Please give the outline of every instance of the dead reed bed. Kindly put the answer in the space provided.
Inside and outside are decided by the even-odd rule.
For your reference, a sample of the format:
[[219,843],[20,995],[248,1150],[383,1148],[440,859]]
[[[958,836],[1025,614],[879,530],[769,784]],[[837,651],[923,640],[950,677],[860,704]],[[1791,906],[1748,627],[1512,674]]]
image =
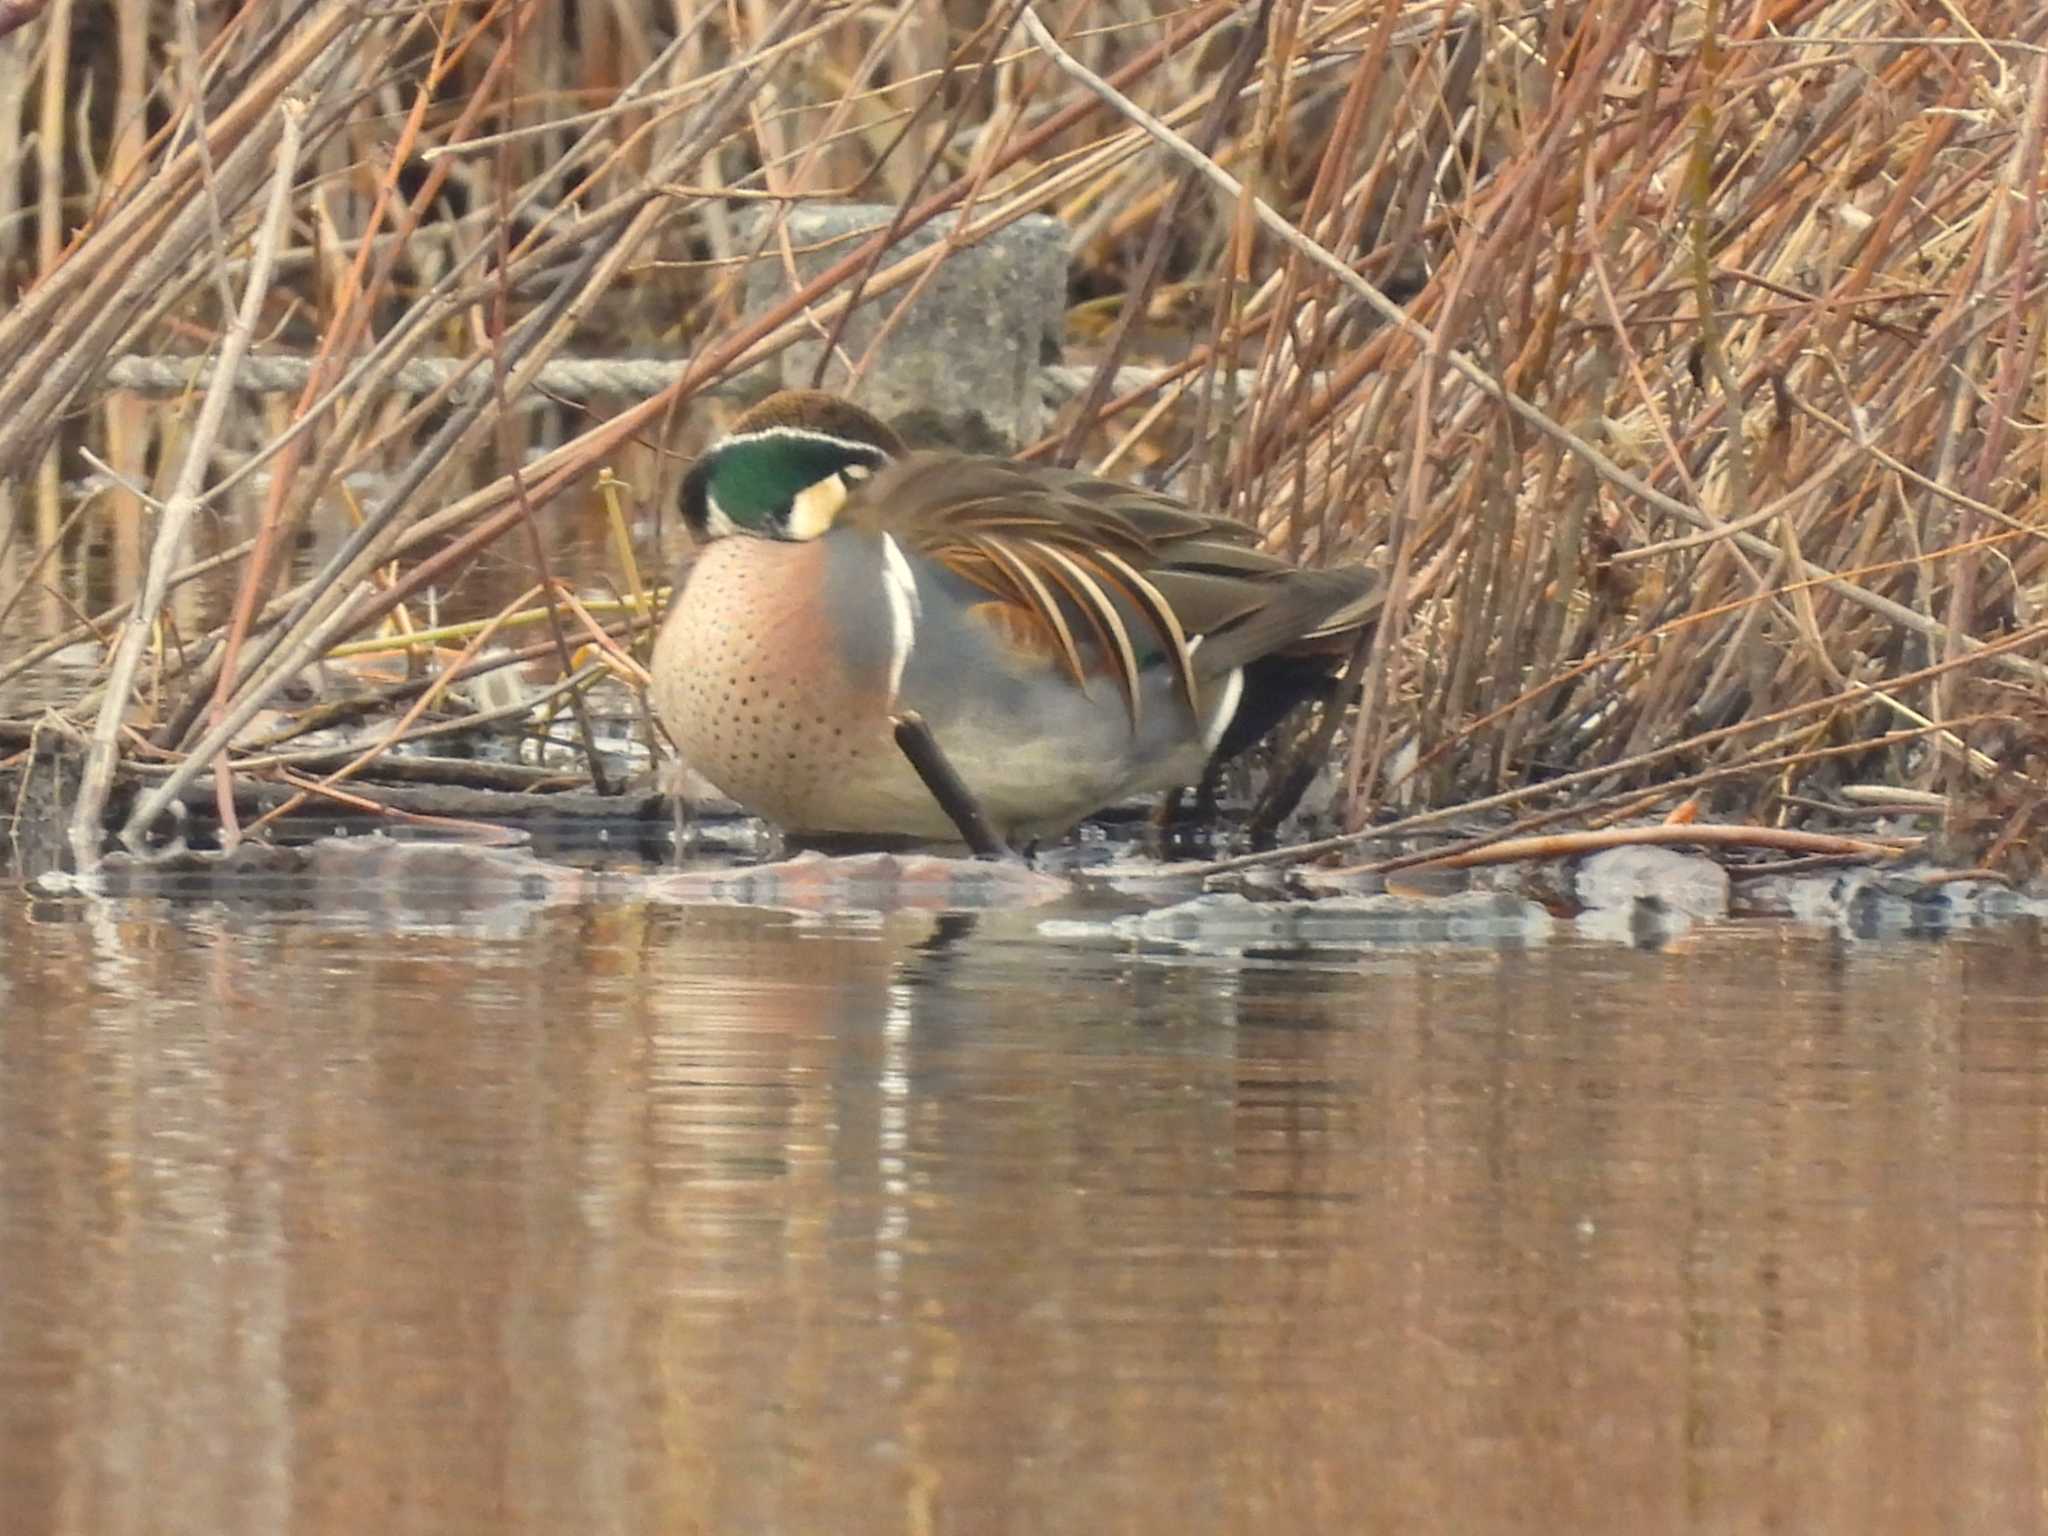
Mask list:
[[[83,761],[70,838],[81,866],[98,859],[108,818],[133,843],[206,780],[232,840],[237,780],[286,772],[311,795],[368,794],[244,752],[250,721],[320,657],[377,639],[416,656],[407,712],[346,770],[373,779],[387,744],[434,725],[451,662],[427,676],[425,595],[481,623],[534,621],[565,679],[630,668],[662,581],[633,555],[728,391],[798,336],[833,335],[847,309],[926,282],[932,265],[1028,213],[1057,213],[1073,231],[1068,360],[1095,370],[1032,452],[1160,478],[1312,559],[1375,553],[1396,596],[1367,656],[1356,728],[1331,733],[1352,826],[1388,807],[1509,806],[1521,824],[1639,813],[1701,791],[1747,819],[1798,826],[1868,782],[1942,793],[1961,854],[2024,863],[2044,773],[2043,160],[2048,14],[2029,0],[1596,0],[1516,6],[1432,0],[1238,3],[679,0],[664,8],[489,0],[370,7],[328,0],[199,9],[185,0],[5,0],[0,67],[0,339],[0,617],[55,592],[61,616],[0,654],[0,690],[97,646],[94,679],[39,720],[0,721],[1,772],[50,736]],[[742,309],[737,273],[805,199],[893,202],[898,233],[935,227],[948,238],[907,259],[871,237],[763,310]],[[542,391],[542,369],[569,358],[664,360],[657,384]],[[558,569],[553,525],[586,513],[618,520],[604,569]],[[105,548],[114,578],[60,591],[69,552]],[[181,388],[147,394],[115,382],[151,359],[183,371]],[[260,363],[302,362],[289,391],[238,386]],[[520,578],[479,598],[473,574],[489,560]]]

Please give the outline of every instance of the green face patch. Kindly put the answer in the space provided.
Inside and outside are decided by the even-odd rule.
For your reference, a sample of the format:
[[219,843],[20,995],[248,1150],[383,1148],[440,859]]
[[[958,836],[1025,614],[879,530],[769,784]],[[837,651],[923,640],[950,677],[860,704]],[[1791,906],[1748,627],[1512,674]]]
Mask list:
[[[835,509],[852,479],[884,466],[887,456],[872,446],[796,429],[773,428],[724,442],[693,471],[685,485],[685,513],[703,533],[737,532],[776,538],[806,538],[822,532],[830,520],[824,509]],[[822,486],[835,492],[829,498],[815,494]]]

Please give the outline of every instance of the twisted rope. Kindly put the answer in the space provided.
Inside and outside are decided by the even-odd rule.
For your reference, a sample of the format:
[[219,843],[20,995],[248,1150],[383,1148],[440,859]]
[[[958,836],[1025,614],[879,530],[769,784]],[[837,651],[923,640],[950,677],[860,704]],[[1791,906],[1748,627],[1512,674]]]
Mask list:
[[[646,396],[659,392],[681,375],[687,364],[677,360],[616,358],[558,359],[545,364],[529,386],[529,393],[585,402],[597,396]],[[106,378],[115,387],[158,396],[203,391],[213,381],[213,357],[126,355],[112,361]],[[451,386],[450,394],[457,402],[477,398],[493,388],[490,369],[472,360],[416,359],[401,366],[390,381],[397,392],[423,396]],[[310,359],[294,357],[245,357],[232,379],[235,388],[246,393],[288,394],[302,391],[313,368]],[[1051,364],[1040,371],[1040,388],[1049,401],[1057,403],[1080,395],[1094,374],[1090,368]],[[1158,383],[1165,371],[1139,366],[1119,367],[1112,392],[1120,396]],[[747,393],[760,387],[741,378],[712,385],[707,393],[726,396]],[[1237,388],[1248,393],[1253,381],[1252,370],[1238,370]]]

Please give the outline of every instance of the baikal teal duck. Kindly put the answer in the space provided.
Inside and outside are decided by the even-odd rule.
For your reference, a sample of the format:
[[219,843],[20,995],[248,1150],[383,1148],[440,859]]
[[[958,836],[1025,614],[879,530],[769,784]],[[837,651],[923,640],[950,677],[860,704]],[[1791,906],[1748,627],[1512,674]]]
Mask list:
[[959,824],[899,745],[899,722],[916,715],[995,833],[1012,844],[1060,835],[1106,804],[1199,781],[1212,760],[1248,746],[1304,695],[1327,688],[1380,606],[1380,582],[1365,566],[1307,570],[1261,550],[1250,529],[1155,492],[1075,471],[949,451],[910,451],[872,414],[828,393],[786,390],[749,409],[688,473],[681,492],[683,518],[703,548],[673,598],[653,653],[653,707],[687,762],[729,797],[792,834],[956,841]]

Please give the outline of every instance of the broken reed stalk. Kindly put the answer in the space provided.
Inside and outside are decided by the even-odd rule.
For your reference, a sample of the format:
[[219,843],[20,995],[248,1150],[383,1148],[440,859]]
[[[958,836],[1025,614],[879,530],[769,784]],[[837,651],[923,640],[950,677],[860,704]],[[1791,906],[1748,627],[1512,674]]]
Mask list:
[[[203,504],[220,508],[267,468],[261,538],[170,572],[167,591],[239,559],[235,607],[156,600],[188,635],[111,692],[172,691],[157,743],[202,758],[306,657],[313,635],[361,636],[431,588],[466,616],[498,607],[491,585],[562,565],[572,497],[604,465],[654,500],[704,429],[692,401],[800,335],[833,334],[852,304],[926,284],[952,247],[1041,209],[1070,220],[1076,273],[1117,317],[1116,350],[1181,369],[1134,425],[1136,397],[1086,391],[1054,434],[1074,452],[1110,449],[1129,476],[1168,468],[1312,559],[1394,540],[1398,606],[1376,640],[1373,718],[1351,737],[1355,802],[1415,791],[1449,801],[1560,786],[1628,794],[1680,771],[1740,786],[1758,808],[1861,751],[1857,772],[1980,785],[2026,761],[2041,727],[1981,705],[1987,667],[2039,689],[2043,642],[2024,623],[2048,598],[2041,170],[2048,17],[2021,0],[1982,0],[1929,22],[1847,0],[1604,0],[1504,14],[1436,0],[1275,1],[1266,15],[1224,0],[1164,19],[1138,0],[1091,0],[950,38],[917,23],[919,0],[851,10],[794,0],[769,15],[691,6],[669,34],[640,12],[583,18],[614,55],[540,46],[503,4],[426,33],[430,12],[311,5],[300,28],[271,29],[247,6],[198,39],[196,68],[159,70],[162,132],[129,157],[70,248],[0,323],[0,455],[18,484],[116,341],[189,353],[222,323],[195,300],[227,272],[210,229],[246,230],[277,102],[317,78],[361,94],[310,123],[278,279],[285,329],[257,349],[319,350],[323,361],[292,410],[228,420]],[[895,201],[902,233],[945,220],[946,240],[906,261],[870,238],[763,315],[735,314],[729,201],[849,195]],[[647,345],[652,314],[687,375],[650,398],[546,418],[554,446],[519,465],[532,412],[513,386],[551,355]],[[431,348],[505,384],[504,397],[391,401],[394,371]],[[28,599],[65,526],[45,477],[33,550],[0,541],[0,592]],[[3,686],[94,628],[53,623],[0,661]],[[1756,720],[1794,721],[1815,750],[1761,768]],[[336,476],[384,475],[360,538],[343,521]],[[169,409],[151,416],[162,464],[190,459]],[[293,537],[311,537],[316,574],[281,575]],[[120,590],[93,621],[101,634],[135,614]],[[504,296],[503,345],[473,316]],[[1223,89],[1229,59],[1257,58],[1242,91]],[[525,123],[489,119],[484,107],[516,95]],[[499,542],[519,523],[543,539],[538,552]]]
[[274,260],[283,229],[290,189],[298,170],[305,104],[289,100],[279,104],[282,121],[274,173],[242,301],[224,337],[215,381],[202,406],[176,485],[163,507],[142,591],[115,644],[102,705],[93,729],[69,835],[77,870],[88,874],[98,865],[103,835],[100,821],[113,777],[119,734],[143,650],[160,615],[171,574],[183,549],[190,521],[198,509],[198,497],[233,390],[232,377],[253,339],[270,284]]
[[[342,33],[361,24],[353,6],[331,3],[293,30],[269,64],[228,107],[206,123],[204,148],[189,142],[87,232],[75,237],[68,253],[0,319],[0,477],[24,474],[47,442],[58,411],[74,397],[136,314],[182,276],[186,285],[201,278],[208,268],[192,262],[216,210],[232,211],[253,191],[274,151],[275,105],[290,90],[318,92],[329,83],[321,77],[339,64]],[[213,165],[212,195],[199,196],[203,166]]]
[[[667,415],[677,401],[747,365],[768,359],[818,322],[834,318],[846,305],[847,294],[835,291],[870,261],[883,242],[879,235],[861,245],[798,292],[701,352],[691,371],[662,392],[527,466],[535,500],[553,497],[637,431]],[[461,527],[468,531],[416,568],[356,618],[361,626],[431,582],[446,579],[520,520],[512,476],[503,476],[481,491],[371,546],[360,535],[285,599],[293,604],[274,632],[281,636],[306,620],[312,603],[332,588],[342,569],[364,567],[413,552]],[[869,279],[866,290],[870,297],[891,293],[943,257],[946,247],[938,245],[899,259]],[[1084,102],[1056,114],[998,157],[998,164],[1023,155],[1086,111]],[[918,229],[962,199],[966,188],[957,186],[930,197],[898,222],[898,232]],[[964,231],[963,238],[979,238],[1032,211],[1032,199],[1014,198]],[[1211,6],[1180,30],[1183,37],[1215,24],[1227,11],[1227,4]],[[414,460],[414,467],[446,458],[447,448],[432,445]],[[1165,52],[1163,45],[1140,56],[1125,73],[1137,73]],[[178,724],[190,715],[182,711],[173,720],[172,740],[184,735]],[[632,248],[630,239],[603,248],[616,254]],[[395,512],[400,500],[394,496],[385,505]]]
[[[251,675],[230,706],[214,714],[211,724],[172,774],[146,797],[121,832],[124,841],[133,849],[188,783],[208,767],[271,696],[308,663],[397,601],[387,592],[382,603],[366,581],[368,571],[380,562],[376,544],[409,508],[409,499],[484,415],[484,398],[455,410],[373,512],[328,561],[328,569],[277,628],[261,655],[251,662]],[[505,347],[516,365],[536,346],[577,289],[577,278],[599,265],[605,248],[595,245],[544,306],[526,319]]]
[[[133,844],[193,776],[216,758],[244,723],[305,663],[303,638],[313,631],[337,639],[380,617],[412,590],[401,583],[369,602],[334,601],[337,591],[357,591],[363,575],[389,558],[407,519],[416,516],[411,502],[496,409],[502,414],[506,394],[518,389],[565,338],[575,301],[589,303],[608,286],[662,215],[658,193],[645,192],[615,209],[613,228],[596,230],[574,267],[552,285],[548,298],[488,355],[505,380],[496,394],[457,404],[441,427],[409,461],[396,484],[299,594],[250,665],[250,675],[228,704],[213,710],[209,726],[177,770],[151,793],[122,835]],[[734,86],[704,109],[714,127],[737,106],[748,73],[740,71]],[[795,25],[804,8],[794,0],[768,30],[770,44]],[[173,737],[195,715],[200,693],[195,689],[173,720]],[[526,482],[513,479],[515,521],[521,509],[517,494]],[[335,616],[346,608],[345,624]]]
[[[468,641],[453,666],[447,669],[390,724],[384,728],[377,740],[322,777],[317,785],[308,785],[303,793],[268,811],[261,820],[266,821],[290,814],[309,794],[324,793],[361,772],[405,736],[421,715],[437,701],[461,667],[477,657],[509,617],[543,589],[536,585],[496,613]],[[231,806],[223,825],[232,825]]]
[[[1752,535],[1730,534],[1725,525],[1659,491],[1622,468],[1592,444],[1567,429],[1509,389],[1467,355],[1443,351],[1440,361],[1537,430],[1580,458],[1596,475],[1651,507],[1708,531],[1730,537],[1743,551],[1768,556],[1777,553],[1769,543]],[[1327,271],[1390,324],[1435,352],[1439,338],[1333,254],[1309,238],[1261,200],[1250,200],[1255,218],[1276,238]],[[1022,16],[1027,32],[1067,68],[1137,122],[1187,164],[1198,168],[1223,195],[1234,200],[1247,196],[1242,186],[1187,140],[1118,94],[1071,58],[1027,5]],[[1867,592],[1797,557],[1789,566],[1801,579],[1825,581],[1851,601],[1933,639],[1951,639],[1964,648],[1982,645],[1877,594]],[[2027,659],[2007,656],[2003,663],[2031,680],[2048,682],[2048,669]]]
[[[1968,338],[2013,335],[1996,396],[1979,382],[1972,398],[2016,403],[2024,420],[1985,428],[1982,405],[1963,428],[1978,462],[1999,433],[2040,421],[2039,284],[1945,288],[1927,278],[1926,240],[1846,242],[1849,259],[1826,258],[1815,272],[1789,264],[1815,261],[1821,236],[1884,229],[1884,216],[1926,207],[1961,233],[1996,208],[2001,185],[2040,194],[2026,134],[1981,137],[2001,152],[1965,159],[1946,148],[1948,118],[1903,143],[1880,111],[1882,97],[1866,90],[1862,142],[1828,146],[1828,135],[1854,124],[1855,91],[1834,90],[1810,117],[1795,112],[1802,71],[1780,61],[1813,58],[1812,45],[1795,37],[1761,36],[1757,8],[1727,7],[1737,79],[1719,89],[1736,105],[1740,131],[1714,163],[1710,243],[1716,288],[1738,285],[1715,317],[1735,391],[1704,394],[1686,378],[1695,330],[1677,313],[1681,252],[1641,210],[1651,172],[1677,186],[1687,149],[1688,104],[1702,87],[1695,67],[1681,90],[1637,88],[1688,68],[1686,51],[1652,47],[1635,68],[1608,71],[1608,96],[1639,103],[1634,125],[1588,121],[1570,184],[1558,179],[1545,240],[1533,240],[1528,323],[1512,301],[1490,300],[1479,312],[1503,355],[1552,356],[1536,380],[1561,420],[1590,410],[1596,432],[1637,455],[1644,430],[1667,446],[1644,472],[1703,509],[1720,510],[1687,545],[1617,582],[1568,543],[1581,522],[1549,513],[1558,501],[1584,507],[1589,478],[1542,473],[1537,454],[1497,492],[1486,487],[1489,463],[1463,445],[1491,442],[1463,384],[1443,393],[1437,414],[1461,416],[1458,432],[1432,440],[1430,503],[1455,514],[1420,530],[1417,569],[1440,573],[1414,591],[1427,649],[1409,651],[1406,669],[1446,641],[1486,637],[1486,667],[1498,700],[1549,691],[1543,717],[1488,721],[1499,708],[1445,718],[1447,692],[1426,686],[1394,702],[1403,736],[1417,719],[1462,759],[1448,785],[1456,794],[1701,733],[1718,722],[1700,706],[1706,665],[1727,643],[1639,650],[1628,643],[1687,610],[1762,614],[1765,642],[1719,717],[1768,708],[1783,697],[1837,697],[1850,721],[1870,713],[1843,682],[1865,680],[1881,708],[1911,672],[1916,636],[1971,657],[1995,628],[1997,609],[2038,585],[2041,571],[2040,480],[2033,455],[2024,466],[1992,474],[1998,493],[1970,512],[2022,530],[1991,589],[2008,594],[1934,605],[1899,579],[1901,534],[1923,555],[1923,575],[1950,593],[1945,571],[1982,560],[1987,545],[1957,536],[1944,523],[1959,489],[1915,437],[1923,383],[1937,357],[1946,370],[1941,397],[1984,376],[1953,366]],[[1894,72],[1932,67],[1935,110],[1982,112],[1983,82],[2016,84],[2034,74],[2040,56],[2006,51],[2007,40],[2038,51],[2042,22],[2012,5],[1975,18],[1989,38],[1887,50],[1870,62]],[[1466,545],[1484,520],[1481,507],[1506,500],[1523,571],[1547,571],[1545,582],[1510,582],[1496,606],[1469,606],[1477,595],[1444,583],[1442,554]],[[1761,590],[1726,556],[1737,521],[1727,458],[1714,442],[1729,433],[1731,398],[1746,401],[1741,442],[1761,452],[1759,493],[1772,498],[1738,547],[1766,574]],[[1799,440],[1814,389],[1843,389],[1856,425],[1836,451]],[[1390,332],[1369,343],[1359,363],[1385,369],[1386,395],[1413,406],[1429,365],[1401,356]],[[1617,559],[1658,541],[1640,516],[1641,502],[1610,498],[1593,530]],[[1889,312],[1953,293],[1950,330],[1914,348],[1918,334],[1892,322]],[[1467,254],[1453,244],[1436,277],[1409,303],[1437,327]],[[1318,501],[1386,507],[1383,485],[1332,475]],[[1985,754],[1942,731],[1929,736],[1982,781],[1987,761],[2019,761],[2009,750]],[[1580,654],[1630,652],[1624,663],[1556,687]],[[1945,509],[1941,521],[1892,515],[1916,484]],[[2008,127],[2027,115],[2025,97],[1993,96],[1986,128]],[[1822,30],[1829,7],[1778,7],[1770,22]],[[1604,353],[1620,357],[1632,398],[1612,398],[1602,381]],[[1548,618],[1532,657],[1528,604],[1549,585]],[[1888,192],[1877,218],[1865,220],[1853,204],[1859,186]],[[1857,349],[1811,345],[1816,329],[1854,330]],[[1895,192],[1859,169],[1894,158],[1902,175]],[[1851,577],[1863,614],[1845,613],[1830,577]],[[1464,216],[1484,220],[1506,203],[1515,178],[1500,174],[1501,193]],[[1627,13],[1616,6],[1589,10],[1580,40]],[[1741,580],[1770,607],[1730,606]],[[1992,716],[1974,715],[1977,730],[2011,741]],[[1473,161],[1487,154],[1483,118],[1470,140]],[[1366,396],[1345,403],[1353,422],[1375,408]],[[1831,199],[1848,192],[1849,207],[1828,229]],[[1514,753],[1493,751],[1503,730],[1517,733]],[[1854,76],[1862,66],[1839,59],[1825,67]],[[1875,293],[1872,272],[1902,273]],[[2038,635],[2022,642],[2031,677]],[[1548,100],[1569,94],[1566,81],[1549,82]]]
[[[430,168],[418,193],[405,208],[396,231],[398,238],[379,250],[376,239],[397,188],[399,169],[416,141],[428,102],[448,71],[459,63],[467,49],[438,32],[434,55],[391,152],[353,261],[342,284],[339,311],[325,328],[297,408],[302,422],[336,371],[338,359],[355,350],[372,308],[385,293],[401,246],[438,190],[446,167]],[[227,708],[228,695],[239,674],[240,651],[260,600],[271,590],[277,550],[286,526],[286,495],[307,439],[294,434],[284,442],[260,516],[255,542],[238,588],[222,646],[209,708],[216,723]],[[494,96],[489,83],[510,55],[509,49],[492,60],[457,124],[458,133]],[[234,821],[233,798],[224,767],[216,776],[216,793],[223,825],[232,846]],[[371,269],[373,251],[382,259]]]

